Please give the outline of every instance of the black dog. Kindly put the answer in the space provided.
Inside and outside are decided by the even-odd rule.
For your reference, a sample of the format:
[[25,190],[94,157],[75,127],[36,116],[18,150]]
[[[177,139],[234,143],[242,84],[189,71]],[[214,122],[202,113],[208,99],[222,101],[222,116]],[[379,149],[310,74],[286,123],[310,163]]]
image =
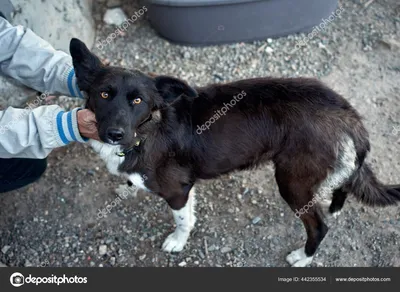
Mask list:
[[386,206],[400,201],[400,186],[384,186],[377,180],[364,160],[370,148],[367,132],[362,123],[359,115],[345,99],[316,80],[300,78],[290,79],[259,78],[197,88],[193,88],[181,80],[166,76],[150,77],[138,71],[114,67],[104,67],[96,56],[90,53],[86,46],[77,39],[72,39],[70,49],[80,89],[88,94],[87,107],[96,113],[100,138],[105,143],[93,142],[94,147],[106,161],[110,171],[115,174],[122,174],[134,184],[162,196],[172,209],[177,228],[164,242],[163,249],[170,252],[182,250],[195,223],[194,208],[194,185],[197,179],[211,179],[234,170],[244,169],[262,164],[267,161],[274,161],[276,179],[281,195],[304,224],[308,237],[305,247],[288,254],[287,261],[294,266],[305,266],[311,263],[314,254],[328,229],[323,221],[319,202],[329,201],[329,212],[334,213],[340,211],[348,193],[353,193],[358,200],[372,206]]

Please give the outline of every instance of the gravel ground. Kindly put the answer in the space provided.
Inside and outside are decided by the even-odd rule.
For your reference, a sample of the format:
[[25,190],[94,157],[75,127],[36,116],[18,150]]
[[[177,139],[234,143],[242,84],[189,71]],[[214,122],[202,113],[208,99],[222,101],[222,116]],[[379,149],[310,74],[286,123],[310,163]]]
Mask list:
[[[186,248],[179,254],[166,254],[159,249],[167,234],[173,230],[172,216],[163,200],[143,192],[128,198],[112,209],[106,218],[99,218],[98,211],[117,198],[114,189],[123,181],[108,174],[102,162],[87,145],[75,144],[55,151],[50,155],[48,171],[40,181],[25,188],[0,196],[0,261],[10,266],[263,266],[271,267],[288,266],[284,259],[287,253],[303,245],[305,238],[304,228],[280,197],[274,179],[271,164],[256,170],[236,173],[198,184],[198,223]],[[125,35],[117,37],[114,42],[100,50],[93,50],[111,64],[138,68],[146,72],[153,72],[177,76],[197,85],[260,76],[313,76],[319,78],[349,99],[364,117],[371,136],[372,150],[369,160],[381,180],[387,183],[400,183],[400,161],[400,3],[396,0],[349,0],[340,2],[344,9],[341,16],[299,50],[294,50],[296,42],[305,37],[298,35],[250,43],[194,48],[174,45],[157,36],[150,26],[145,16],[130,26]],[[314,259],[313,266],[400,266],[400,206],[382,209],[365,207],[349,198],[339,219],[326,219],[331,229]],[[94,7],[98,28],[97,40],[105,39],[115,28],[102,24],[102,16],[107,8],[104,0]],[[122,1],[122,8],[129,17],[142,5],[130,0]],[[61,97],[57,102],[68,108],[79,105],[77,101]]]

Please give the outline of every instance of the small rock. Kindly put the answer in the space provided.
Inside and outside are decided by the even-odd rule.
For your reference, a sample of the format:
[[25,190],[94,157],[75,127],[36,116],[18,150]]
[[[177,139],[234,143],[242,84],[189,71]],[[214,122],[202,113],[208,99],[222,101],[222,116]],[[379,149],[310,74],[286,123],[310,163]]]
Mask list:
[[116,25],[118,26],[122,24],[127,18],[125,14],[121,8],[114,8],[112,9],[108,9],[105,14],[103,18],[103,21],[108,24],[111,25]]
[[223,253],[227,253],[232,251],[232,248],[231,248],[227,246],[226,246],[222,248],[221,251]]
[[189,59],[191,56],[189,52],[187,51],[185,51],[183,55],[183,56],[185,59]]
[[99,254],[102,256],[106,254],[107,252],[107,245],[100,245],[99,250]]
[[95,264],[92,260],[90,263],[91,268],[92,267],[96,266],[95,265]]
[[265,49],[266,53],[271,54],[275,51],[270,47],[269,46]]
[[400,42],[394,39],[385,38],[381,40],[380,39],[380,43],[387,47],[390,50],[400,50]]
[[146,257],[146,254],[142,254],[144,255],[139,256],[139,260],[143,261]]
[[6,265],[0,262],[0,267],[8,267]]
[[218,249],[219,248],[215,245],[210,245],[212,246],[208,247],[208,251],[214,251]]
[[28,260],[26,260],[24,264],[25,267],[32,267],[33,266],[31,262]]
[[212,75],[215,77],[213,78],[219,79],[217,80],[223,81],[224,79],[221,75],[217,74]]
[[252,224],[254,224],[255,225],[261,221],[261,218],[260,217],[256,217],[252,220]]
[[2,250],[2,253],[6,254],[7,252],[11,247],[11,246],[6,245],[2,248],[1,252]]
[[179,267],[183,267],[187,265],[188,264],[184,261],[178,264]]
[[115,257],[111,257],[110,262],[110,264],[114,266],[116,262],[116,258]]
[[271,38],[268,38],[267,41],[270,45],[273,41]]

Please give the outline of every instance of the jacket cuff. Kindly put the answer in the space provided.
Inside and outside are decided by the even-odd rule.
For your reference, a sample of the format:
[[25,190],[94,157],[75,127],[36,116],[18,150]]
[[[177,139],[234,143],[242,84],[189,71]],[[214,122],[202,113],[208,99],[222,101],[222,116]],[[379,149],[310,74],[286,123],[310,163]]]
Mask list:
[[83,91],[82,93],[78,87],[77,80],[74,69],[72,66],[68,66],[64,72],[62,76],[63,81],[67,86],[70,96],[77,97],[84,99]]
[[57,142],[61,145],[66,145],[73,141],[84,142],[88,141],[88,139],[81,136],[79,132],[78,124],[77,119],[77,113],[81,108],[76,108],[71,111],[67,112],[61,111],[56,115],[56,121],[55,125],[56,129],[56,133],[58,133]]

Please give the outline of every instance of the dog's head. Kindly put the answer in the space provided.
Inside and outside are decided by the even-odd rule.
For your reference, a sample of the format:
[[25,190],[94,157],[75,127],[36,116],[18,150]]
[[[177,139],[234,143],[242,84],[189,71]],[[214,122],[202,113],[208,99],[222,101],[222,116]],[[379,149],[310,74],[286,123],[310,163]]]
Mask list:
[[70,43],[70,50],[79,88],[86,93],[88,97],[86,106],[95,113],[98,125],[99,138],[104,142],[115,145],[120,145],[124,147],[130,147],[135,143],[137,132],[147,123],[152,119],[154,113],[158,110],[175,101],[179,98],[193,98],[197,96],[197,91],[183,81],[172,77],[164,76],[151,77],[137,70],[125,69],[120,67],[104,66],[99,59],[99,58],[90,52],[83,42],[77,39],[72,39]]

